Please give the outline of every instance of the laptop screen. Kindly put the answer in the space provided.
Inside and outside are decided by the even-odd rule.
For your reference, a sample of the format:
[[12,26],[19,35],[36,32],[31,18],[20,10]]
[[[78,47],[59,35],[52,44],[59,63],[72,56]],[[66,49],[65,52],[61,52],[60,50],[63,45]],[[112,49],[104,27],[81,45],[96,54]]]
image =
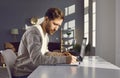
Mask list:
[[85,54],[85,51],[87,38],[83,38],[82,45],[81,43],[81,48],[79,58],[80,61],[82,61]]

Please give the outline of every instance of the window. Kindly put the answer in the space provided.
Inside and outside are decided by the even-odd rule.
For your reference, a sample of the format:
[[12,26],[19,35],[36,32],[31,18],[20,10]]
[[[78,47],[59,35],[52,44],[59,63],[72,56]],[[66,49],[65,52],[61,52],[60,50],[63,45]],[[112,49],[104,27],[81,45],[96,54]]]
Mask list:
[[88,10],[89,4],[89,0],[84,0],[84,37],[88,38],[87,39],[87,42],[86,42],[88,45],[89,37],[89,17]]
[[[84,37],[88,38],[87,39],[87,44],[89,41],[92,45],[92,47],[96,47],[96,0],[84,0]],[[90,16],[91,14],[92,16],[93,17]],[[92,21],[91,22],[91,20],[92,20]]]
[[93,8],[92,12],[93,16],[93,21],[92,34],[92,46],[95,47],[96,45],[96,4],[95,0],[93,0],[92,7],[93,5],[92,10]]

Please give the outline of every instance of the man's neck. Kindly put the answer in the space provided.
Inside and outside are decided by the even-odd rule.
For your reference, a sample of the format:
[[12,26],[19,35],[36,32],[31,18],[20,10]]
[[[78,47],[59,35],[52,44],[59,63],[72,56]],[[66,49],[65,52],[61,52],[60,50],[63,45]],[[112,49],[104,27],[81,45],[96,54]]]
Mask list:
[[42,27],[44,35],[46,34],[46,31],[44,22],[43,22],[39,25]]

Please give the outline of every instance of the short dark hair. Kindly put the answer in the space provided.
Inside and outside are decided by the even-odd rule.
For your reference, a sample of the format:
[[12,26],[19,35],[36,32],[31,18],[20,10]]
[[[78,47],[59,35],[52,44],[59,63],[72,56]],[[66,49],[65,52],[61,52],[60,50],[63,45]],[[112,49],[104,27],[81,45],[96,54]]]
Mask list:
[[57,18],[64,19],[64,13],[62,12],[63,11],[58,8],[49,8],[45,14],[45,16],[46,16],[51,20],[53,20]]

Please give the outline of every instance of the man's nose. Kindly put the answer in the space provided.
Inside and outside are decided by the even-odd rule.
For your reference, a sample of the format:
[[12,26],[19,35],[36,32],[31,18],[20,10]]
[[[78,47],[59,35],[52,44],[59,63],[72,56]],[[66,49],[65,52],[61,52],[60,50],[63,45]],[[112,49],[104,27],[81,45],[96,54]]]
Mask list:
[[59,27],[58,26],[54,28],[56,29],[53,30],[57,31]]

